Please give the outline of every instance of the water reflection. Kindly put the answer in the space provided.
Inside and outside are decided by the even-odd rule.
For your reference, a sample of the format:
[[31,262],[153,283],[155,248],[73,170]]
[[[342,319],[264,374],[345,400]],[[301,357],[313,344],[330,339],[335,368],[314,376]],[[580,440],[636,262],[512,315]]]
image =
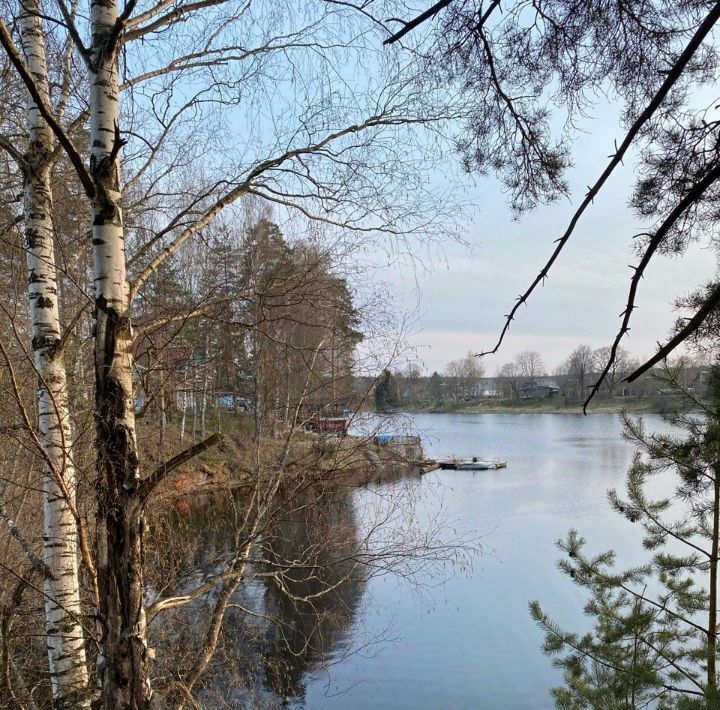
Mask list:
[[[222,647],[202,689],[202,708],[274,707],[287,698],[293,707],[334,708],[497,708],[512,710],[553,707],[548,689],[559,682],[558,673],[540,651],[542,636],[527,613],[528,600],[540,597],[551,615],[567,628],[582,629],[584,596],[557,571],[555,542],[574,526],[591,542],[593,551],[618,549],[620,566],[635,565],[645,557],[638,530],[622,523],[606,504],[606,490],[621,486],[634,448],[621,438],[621,425],[616,416],[597,414],[587,417],[559,415],[418,415],[412,420],[430,455],[456,454],[508,459],[508,470],[480,472],[441,471],[402,482],[430,519],[436,513],[456,522],[457,534],[482,529],[485,554],[470,574],[456,574],[428,600],[408,594],[408,588],[390,576],[367,577],[367,571],[354,565],[348,554],[364,545],[364,535],[378,502],[394,488],[383,483],[359,489],[315,489],[280,508],[274,529],[266,530],[252,577],[240,588],[227,615]],[[177,540],[163,548],[160,563],[174,573],[202,564],[212,569],[221,555],[230,553],[230,534],[241,502],[229,500],[209,505],[193,499],[205,509],[184,511],[176,517]],[[198,646],[213,599],[195,607],[186,618],[188,650]],[[392,626],[395,642],[382,645],[381,654],[355,654],[365,637],[381,637]],[[662,427],[657,418],[648,418],[648,426]],[[284,586],[273,574],[283,572]]]
[[266,687],[283,698],[301,698],[304,694],[304,677],[306,673],[324,667],[331,657],[337,658],[343,649],[347,649],[348,632],[352,627],[365,586],[364,567],[355,561],[360,545],[356,515],[347,490],[326,492],[318,497],[310,494],[296,504],[273,529],[266,546],[268,563],[265,568],[271,572],[282,571],[283,579],[266,578],[264,599],[266,611],[277,621],[266,632],[264,657]]
[[[612,415],[439,415],[414,415],[414,428],[422,433],[427,452],[434,457],[449,454],[508,459],[507,470],[478,472],[440,471],[424,476],[417,484],[418,499],[434,510],[437,490],[442,491],[442,509],[448,519],[457,521],[456,530],[485,530],[483,557],[469,575],[454,575],[431,600],[416,600],[391,578],[374,578],[368,586],[359,609],[365,632],[393,623],[397,642],[384,645],[380,654],[333,665],[329,676],[307,679],[305,707],[314,709],[342,707],[346,710],[379,707],[406,710],[445,708],[478,708],[516,710],[553,708],[548,689],[559,682],[558,673],[540,650],[543,639],[528,613],[528,600],[540,597],[561,625],[581,631],[587,623],[582,611],[586,599],[556,568],[556,541],[574,526],[591,542],[594,553],[610,548],[618,549],[619,565],[630,566],[645,558],[638,530],[621,522],[607,504],[606,492],[609,487],[621,487],[634,447],[622,439],[619,418]],[[649,427],[662,427],[656,417],[647,417]],[[367,493],[358,492],[359,505]]]
[[[367,571],[361,562],[359,528],[352,502],[353,488],[317,485],[284,501],[275,512],[273,525],[264,531],[253,552],[253,563],[244,582],[239,586],[226,613],[222,644],[199,693],[203,707],[274,707],[289,700],[303,701],[305,677],[326,667],[331,660],[345,657],[350,647],[349,640],[366,584]],[[179,578],[193,570],[195,575],[187,581],[187,590],[197,585],[204,575],[218,573],[233,553],[232,533],[247,502],[242,492],[183,499],[156,527],[157,548],[149,552],[151,565]],[[163,627],[155,632],[166,641],[158,665],[160,672],[191,657],[200,645],[215,599],[212,593],[197,602],[163,614]],[[178,629],[176,633],[163,634],[170,627]],[[172,536],[172,544],[162,544]]]

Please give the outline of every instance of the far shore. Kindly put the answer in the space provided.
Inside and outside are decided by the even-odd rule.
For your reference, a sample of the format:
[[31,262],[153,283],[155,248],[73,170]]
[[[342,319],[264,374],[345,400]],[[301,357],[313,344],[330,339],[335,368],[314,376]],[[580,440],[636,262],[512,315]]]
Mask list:
[[[410,413],[468,414],[576,414],[583,414],[583,402],[567,402],[561,398],[556,399],[496,402],[488,401],[473,401],[467,402],[451,400],[446,400],[439,403],[406,403],[399,411]],[[650,413],[665,413],[683,408],[683,402],[677,398],[670,397],[626,398],[619,397],[611,399],[603,399],[591,402],[586,413],[620,413],[624,411],[635,414]]]

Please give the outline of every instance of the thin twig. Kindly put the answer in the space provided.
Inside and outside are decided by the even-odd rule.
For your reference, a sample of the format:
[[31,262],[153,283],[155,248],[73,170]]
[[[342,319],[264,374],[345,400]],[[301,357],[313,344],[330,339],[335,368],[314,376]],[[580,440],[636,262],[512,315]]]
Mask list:
[[477,353],[478,357],[497,353],[517,312],[539,285],[547,278],[549,271],[572,235],[580,218],[591,204],[617,166],[620,165],[626,153],[645,124],[651,119],[680,77],[697,50],[709,34],[720,17],[720,2],[716,2],[673,66],[667,73],[666,79],[643,111],[633,124],[605,169],[593,186],[589,190],[581,204],[573,215],[565,232],[557,241],[557,246],[537,276],[526,291],[519,297],[508,315],[497,342],[492,349]]

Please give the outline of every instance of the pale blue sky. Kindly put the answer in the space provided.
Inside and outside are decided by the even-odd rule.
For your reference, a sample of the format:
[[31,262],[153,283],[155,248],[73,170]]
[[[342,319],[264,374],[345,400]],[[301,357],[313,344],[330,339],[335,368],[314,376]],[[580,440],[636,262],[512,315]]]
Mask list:
[[[392,284],[408,310],[418,309],[412,341],[418,357],[429,371],[442,369],[448,361],[492,345],[503,323],[503,317],[552,251],[554,239],[561,234],[586,189],[603,169],[615,140],[623,137],[612,107],[601,107],[596,120],[586,121],[574,145],[574,167],[569,176],[572,200],[537,209],[515,223],[497,183],[491,178],[479,179],[470,194],[474,206],[473,219],[466,224],[470,250],[453,243],[420,258],[431,270],[414,273],[406,266],[389,268],[382,276]],[[484,360],[489,375],[524,348],[542,352],[550,372],[578,345],[586,342],[595,348],[611,344],[626,300],[630,270],[626,265],[638,262],[631,250],[632,237],[643,225],[626,206],[633,178],[633,161],[629,161],[612,178],[584,218],[546,284],[520,312],[500,353]],[[715,254],[704,245],[694,245],[683,258],[657,258],[648,270],[640,290],[630,336],[623,345],[638,357],[652,355],[657,341],[664,339],[674,320],[671,301],[713,275],[716,267]]]

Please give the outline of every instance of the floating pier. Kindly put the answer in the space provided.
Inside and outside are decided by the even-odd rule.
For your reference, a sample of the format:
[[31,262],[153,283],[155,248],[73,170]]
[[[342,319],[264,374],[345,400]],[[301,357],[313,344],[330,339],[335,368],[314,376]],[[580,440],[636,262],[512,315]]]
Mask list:
[[438,461],[438,465],[440,469],[461,470],[495,470],[507,467],[507,461],[495,460],[483,460],[478,457],[464,458],[454,457]]

